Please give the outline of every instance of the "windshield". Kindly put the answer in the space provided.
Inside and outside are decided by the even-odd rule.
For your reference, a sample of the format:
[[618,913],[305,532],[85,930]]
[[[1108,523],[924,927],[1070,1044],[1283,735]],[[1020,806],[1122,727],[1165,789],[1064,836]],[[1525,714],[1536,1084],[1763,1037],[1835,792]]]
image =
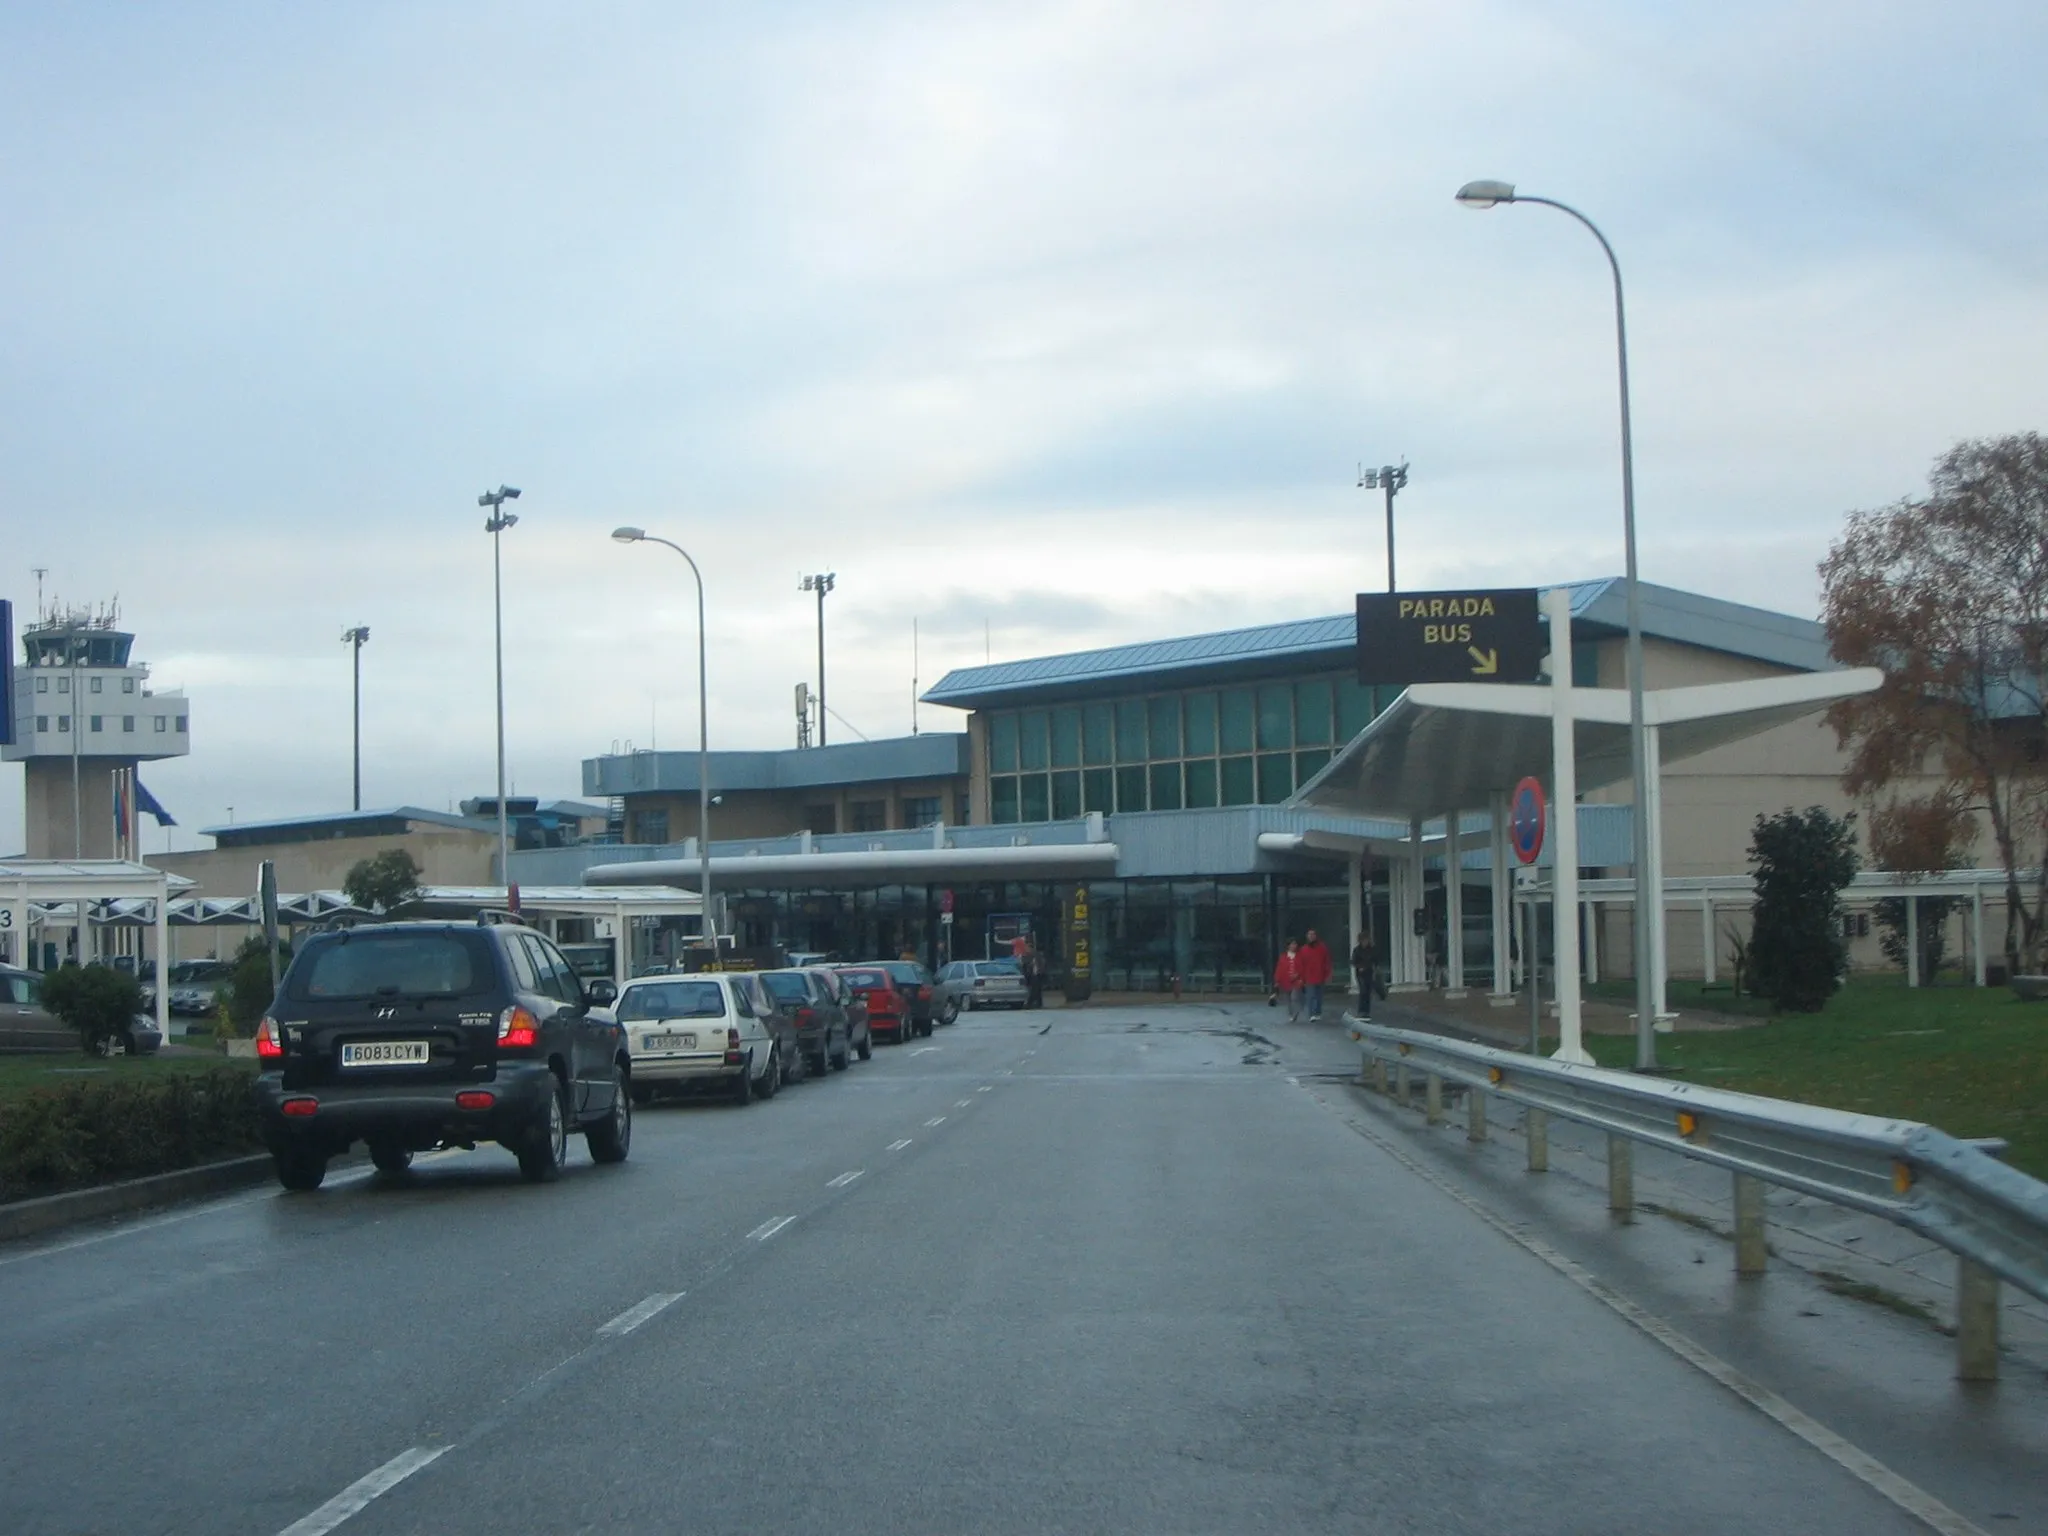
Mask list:
[[466,995],[478,989],[478,973],[471,944],[453,933],[371,933],[352,934],[311,949],[291,973],[290,996],[312,1000],[349,999],[385,994],[418,997],[450,997]]
[[168,973],[168,980],[173,983],[186,983],[225,978],[231,968],[226,962],[218,960],[183,961],[172,965]]
[[810,993],[804,977],[800,973],[784,972],[769,972],[762,975],[760,979],[770,994],[779,1001],[801,1003],[810,1001]]
[[617,1005],[616,1016],[620,1022],[644,1020],[724,1017],[726,1010],[723,989],[717,982],[697,980],[629,986]]

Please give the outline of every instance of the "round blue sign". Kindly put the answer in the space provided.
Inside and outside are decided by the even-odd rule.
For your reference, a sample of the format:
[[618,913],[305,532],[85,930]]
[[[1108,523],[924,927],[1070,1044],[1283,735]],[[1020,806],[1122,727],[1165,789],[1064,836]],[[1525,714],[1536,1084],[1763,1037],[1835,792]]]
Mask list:
[[1534,864],[1543,846],[1547,823],[1547,808],[1541,785],[1535,777],[1524,777],[1513,791],[1510,803],[1510,835],[1515,854],[1523,865]]

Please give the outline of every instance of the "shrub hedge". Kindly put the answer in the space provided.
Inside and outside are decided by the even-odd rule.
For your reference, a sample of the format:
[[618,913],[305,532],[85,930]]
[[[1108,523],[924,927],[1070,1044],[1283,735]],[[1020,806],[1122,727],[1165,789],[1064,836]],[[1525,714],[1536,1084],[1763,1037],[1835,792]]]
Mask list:
[[143,1077],[81,1078],[38,1088],[0,1104],[0,1200],[14,1200],[176,1170],[214,1159],[261,1150],[260,1129],[251,1092],[251,1073],[243,1067],[223,1065]]

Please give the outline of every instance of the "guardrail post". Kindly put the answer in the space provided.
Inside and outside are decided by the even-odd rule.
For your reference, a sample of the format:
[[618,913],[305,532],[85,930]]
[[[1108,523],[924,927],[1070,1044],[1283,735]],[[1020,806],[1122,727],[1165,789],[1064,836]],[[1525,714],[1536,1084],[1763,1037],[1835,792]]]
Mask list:
[[1411,1101],[1410,1088],[1410,1076],[1407,1062],[1403,1060],[1396,1063],[1395,1072],[1395,1086],[1397,1103],[1402,1107],[1408,1107]]
[[1632,1166],[1632,1144],[1626,1137],[1611,1133],[1607,1136],[1608,1148],[1607,1154],[1609,1206],[1611,1215],[1624,1224],[1632,1222],[1634,1208]]
[[1957,1311],[1958,1378],[1967,1381],[1996,1381],[1999,1371],[2000,1280],[1995,1273],[1959,1255],[1956,1287]]
[[1764,1182],[1752,1175],[1734,1174],[1735,1266],[1737,1276],[1758,1276],[1766,1272],[1768,1254],[1765,1217]]
[[1376,1057],[1372,1061],[1371,1072],[1372,1086],[1381,1095],[1386,1095],[1389,1090],[1388,1074],[1385,1061]]
[[1548,1123],[1547,1111],[1531,1107],[1525,1110],[1524,1127],[1527,1146],[1527,1168],[1529,1172],[1547,1172],[1549,1167],[1547,1127]]
[[1479,1143],[1487,1140],[1487,1122],[1486,1095],[1480,1088],[1473,1086],[1467,1089],[1468,1123],[1467,1137],[1470,1142]]
[[1426,1122],[1432,1126],[1440,1124],[1444,1119],[1443,1109],[1442,1080],[1436,1073],[1428,1073],[1425,1077],[1425,1090]]

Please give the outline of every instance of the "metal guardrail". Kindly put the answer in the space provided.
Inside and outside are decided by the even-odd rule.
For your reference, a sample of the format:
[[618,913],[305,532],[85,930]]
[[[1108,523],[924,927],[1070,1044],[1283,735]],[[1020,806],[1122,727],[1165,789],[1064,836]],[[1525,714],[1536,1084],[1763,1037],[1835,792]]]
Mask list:
[[[1958,1335],[1966,1377],[1996,1375],[1997,1277],[2048,1302],[2048,1185],[2010,1168],[1981,1148],[1928,1126],[1552,1060],[1401,1029],[1346,1020],[1366,1059],[1401,1073],[1404,1101],[1408,1074],[1420,1072],[1429,1082],[1431,1114],[1440,1118],[1439,1081],[1455,1082],[1473,1091],[1473,1139],[1484,1135],[1484,1094],[1606,1132],[1610,1139],[1610,1198],[1617,1212],[1633,1206],[1627,1144],[1641,1142],[1736,1174],[1738,1270],[1760,1272],[1763,1266],[1761,1185],[1778,1185],[1888,1220],[1924,1236],[1959,1256]],[[1539,1120],[1531,1124],[1531,1167],[1547,1167],[1547,1131]]]

